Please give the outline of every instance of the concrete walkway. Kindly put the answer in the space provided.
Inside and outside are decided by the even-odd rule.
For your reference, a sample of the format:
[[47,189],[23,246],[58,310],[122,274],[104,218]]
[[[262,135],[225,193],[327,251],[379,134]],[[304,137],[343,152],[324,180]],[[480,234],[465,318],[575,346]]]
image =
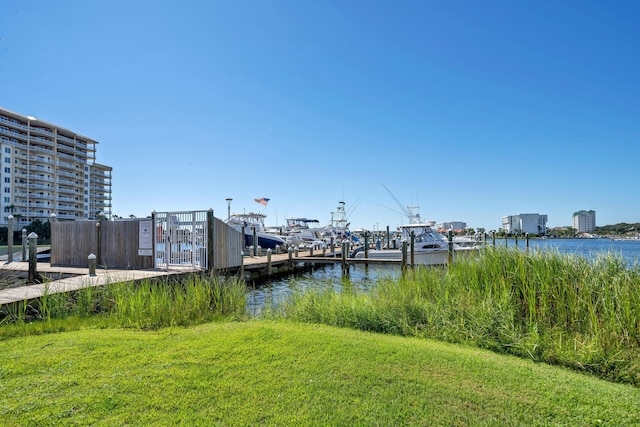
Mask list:
[[[73,291],[88,287],[99,286],[111,283],[124,282],[157,277],[186,274],[196,270],[183,268],[166,270],[153,269],[147,270],[110,270],[96,269],[96,276],[90,276],[88,268],[63,267],[53,267],[48,263],[37,262],[37,273],[51,276],[60,275],[73,275],[75,276],[40,284],[34,284],[0,290],[0,305],[20,301],[42,297],[45,293],[49,294]],[[6,263],[6,255],[4,260],[0,260],[0,274],[7,271],[28,273],[28,262],[18,262]]]

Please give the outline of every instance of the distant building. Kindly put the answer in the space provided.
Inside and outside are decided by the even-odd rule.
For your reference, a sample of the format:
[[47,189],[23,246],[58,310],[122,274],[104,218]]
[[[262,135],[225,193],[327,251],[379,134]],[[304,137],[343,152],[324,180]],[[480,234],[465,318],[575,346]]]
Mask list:
[[541,235],[545,235],[546,231],[547,215],[529,213],[527,214],[522,214],[506,216],[502,218],[502,228],[507,233],[525,233]]
[[458,231],[466,230],[467,226],[466,222],[458,221],[453,221],[449,222],[446,222],[440,223],[436,225],[437,230],[440,232],[451,230]]
[[590,233],[594,231],[596,226],[596,215],[595,211],[591,210],[588,211],[582,210],[573,213],[573,228],[579,233]]
[[2,168],[0,170],[2,185],[0,200],[0,224],[7,224],[9,214],[14,216],[17,230],[37,219],[46,222],[54,215],[58,220],[97,219],[100,212],[107,218],[111,217],[112,183],[112,167],[96,163],[96,141],[59,126],[32,117],[26,116],[0,108],[0,144]]

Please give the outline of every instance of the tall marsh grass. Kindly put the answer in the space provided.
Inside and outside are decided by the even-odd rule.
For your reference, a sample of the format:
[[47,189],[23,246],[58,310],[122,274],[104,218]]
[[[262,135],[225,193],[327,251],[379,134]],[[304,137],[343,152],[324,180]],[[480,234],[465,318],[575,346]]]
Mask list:
[[381,279],[374,289],[366,292],[347,287],[340,293],[326,289],[297,295],[284,304],[273,315],[303,321],[323,323],[378,332],[427,337],[458,343],[465,343],[593,373],[612,380],[640,384],[640,271],[636,268],[629,268],[620,256],[613,254],[602,255],[593,261],[574,255],[563,255],[556,251],[541,251],[525,252],[503,248],[489,248],[478,256],[459,261],[448,268],[417,268],[408,272],[402,279]]
[[114,283],[99,287],[88,287],[78,291],[67,293],[48,293],[37,300],[4,305],[0,309],[0,324],[13,326],[12,331],[4,327],[0,334],[14,334],[28,323],[39,323],[29,330],[45,332],[49,329],[74,329],[74,325],[87,323],[82,320],[89,318],[94,326],[104,325],[150,329],[173,326],[183,326],[196,324],[221,318],[233,318],[245,316],[245,283],[242,279],[192,275],[178,280],[146,280],[138,282]]

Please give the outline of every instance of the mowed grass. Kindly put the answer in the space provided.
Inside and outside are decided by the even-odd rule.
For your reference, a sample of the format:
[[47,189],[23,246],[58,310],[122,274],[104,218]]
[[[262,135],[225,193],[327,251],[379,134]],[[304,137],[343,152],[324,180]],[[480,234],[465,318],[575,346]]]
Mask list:
[[92,425],[201,425],[205,426],[294,425],[383,425],[477,426],[482,425],[612,425],[640,425],[640,388],[607,382],[590,376],[484,350],[417,338],[393,336],[319,325],[263,320],[243,322],[212,323],[193,327],[141,331],[130,329],[91,329],[0,340],[0,419],[5,426]]

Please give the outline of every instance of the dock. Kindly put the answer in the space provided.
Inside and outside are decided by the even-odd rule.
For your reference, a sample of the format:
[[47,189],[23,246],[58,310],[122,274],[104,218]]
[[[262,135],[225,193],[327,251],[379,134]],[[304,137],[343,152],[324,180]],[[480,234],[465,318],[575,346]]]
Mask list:
[[[47,262],[37,262],[37,274],[53,279],[45,283],[27,284],[26,277],[29,267],[28,262],[16,261],[8,263],[6,255],[0,258],[0,275],[5,274],[24,275],[24,285],[0,289],[0,305],[39,298],[47,294],[70,292],[89,287],[103,286],[112,283],[126,282],[165,277],[177,277],[202,272],[202,270],[185,267],[173,267],[169,269],[96,269],[94,275],[89,274],[89,267],[66,267],[52,266]],[[300,251],[295,257],[287,253],[256,256],[244,256],[242,269],[244,273],[254,277],[267,277],[273,274],[288,274],[318,264],[339,263],[343,262],[340,252],[328,253],[308,251]],[[401,265],[399,260],[361,259],[346,258],[346,263],[371,264],[390,264]]]

